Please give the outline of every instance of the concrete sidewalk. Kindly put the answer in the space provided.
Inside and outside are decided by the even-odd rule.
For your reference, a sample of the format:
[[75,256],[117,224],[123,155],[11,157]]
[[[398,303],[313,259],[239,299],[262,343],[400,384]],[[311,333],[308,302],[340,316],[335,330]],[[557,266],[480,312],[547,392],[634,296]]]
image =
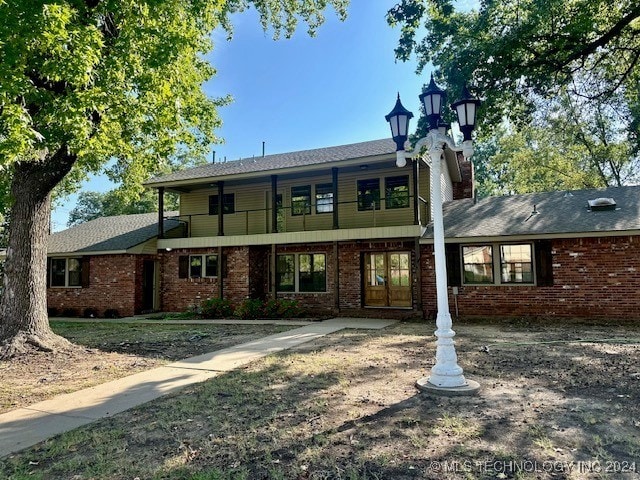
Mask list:
[[188,385],[204,381],[263,357],[305,343],[346,328],[367,329],[382,329],[396,322],[391,320],[335,318],[321,322],[317,322],[292,330],[268,336],[258,340],[190,358],[93,387],[58,397],[0,415],[0,458],[28,447],[54,436],[102,418],[109,417],[167,394]]

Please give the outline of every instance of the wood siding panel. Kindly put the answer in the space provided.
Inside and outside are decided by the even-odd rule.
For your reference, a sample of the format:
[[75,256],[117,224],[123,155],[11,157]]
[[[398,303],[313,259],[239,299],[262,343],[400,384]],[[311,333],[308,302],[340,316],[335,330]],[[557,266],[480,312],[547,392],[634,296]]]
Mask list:
[[[413,192],[413,178],[410,167],[402,168],[389,168],[347,172],[342,171],[338,172],[339,223],[340,229],[375,227],[388,227],[413,224],[413,202],[406,208],[386,209],[386,202],[382,201],[380,210],[357,211],[357,180],[380,178],[380,197],[385,197],[385,178],[405,175],[409,175],[409,192]],[[316,213],[315,204],[315,185],[333,182],[331,172],[328,168],[326,174],[316,175],[298,179],[278,179],[278,193],[282,195],[284,215],[282,232],[317,231],[333,229],[333,217],[331,213]],[[224,220],[225,235],[256,235],[271,232],[270,207],[270,195],[271,185],[268,180],[244,186],[232,186],[225,184],[224,194],[234,193],[236,213],[225,215]],[[217,189],[214,187],[180,195],[180,219],[190,221],[190,237],[209,237],[216,236],[218,232],[217,216],[208,215],[209,196],[217,194]],[[310,185],[312,206],[310,215],[291,215],[291,187]],[[420,175],[419,194],[424,198],[428,198],[429,192],[428,167],[422,165]]]

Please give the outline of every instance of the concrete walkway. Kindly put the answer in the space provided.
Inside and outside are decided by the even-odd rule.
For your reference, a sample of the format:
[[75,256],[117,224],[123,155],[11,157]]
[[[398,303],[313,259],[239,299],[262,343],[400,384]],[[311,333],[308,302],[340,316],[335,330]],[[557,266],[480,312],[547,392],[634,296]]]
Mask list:
[[109,417],[177,390],[185,386],[207,380],[270,354],[291,348],[346,328],[369,329],[382,329],[396,322],[391,320],[335,318],[321,322],[315,322],[299,328],[268,336],[258,340],[190,358],[93,387],[58,397],[0,415],[0,458],[28,447],[54,436],[105,417]]

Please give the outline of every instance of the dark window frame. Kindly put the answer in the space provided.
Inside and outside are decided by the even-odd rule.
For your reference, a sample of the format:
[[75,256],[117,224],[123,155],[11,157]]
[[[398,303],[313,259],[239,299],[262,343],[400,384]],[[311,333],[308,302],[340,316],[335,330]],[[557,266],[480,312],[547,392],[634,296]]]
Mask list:
[[[223,215],[231,214],[235,213],[235,193],[224,193],[223,196]],[[209,195],[209,215],[218,215],[219,209],[219,194]]]
[[[408,208],[411,206],[410,197],[410,181],[408,175],[400,175],[402,176],[385,177],[385,209],[391,209]],[[406,190],[394,190],[399,188],[406,188]]]
[[311,215],[311,185],[302,185],[300,186],[295,186],[291,187],[291,215],[294,216]]
[[320,214],[333,213],[334,209],[334,188],[332,183],[326,183],[322,184],[315,184],[315,199],[316,209],[315,207],[316,214]]
[[[327,254],[322,252],[301,252],[299,253],[285,253],[277,254],[276,259],[276,291],[279,293],[327,293]],[[301,270],[300,256],[311,256],[309,263],[310,268],[308,272]],[[288,268],[287,271],[282,271],[281,262],[285,257],[289,259],[287,263]],[[288,280],[286,284],[286,288],[283,288],[283,276],[288,275]],[[324,265],[324,270],[316,269],[321,263]],[[322,262],[315,262],[317,257],[323,257]],[[308,275],[308,279],[301,280],[301,275]]]
[[373,210],[372,205],[377,210],[381,210],[380,189],[380,178],[371,178],[367,179],[361,179],[357,180],[357,207],[358,211],[368,211]]

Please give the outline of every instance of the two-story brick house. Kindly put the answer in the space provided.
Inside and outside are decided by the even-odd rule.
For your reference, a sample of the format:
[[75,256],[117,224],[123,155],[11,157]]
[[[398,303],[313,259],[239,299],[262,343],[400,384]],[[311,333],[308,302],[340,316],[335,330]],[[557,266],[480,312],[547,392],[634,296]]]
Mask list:
[[[402,317],[431,315],[435,308],[435,285],[430,218],[430,169],[421,161],[398,169],[393,140],[375,141],[210,164],[153,179],[146,186],[158,189],[160,212],[149,225],[154,224],[156,236],[128,249],[131,278],[150,285],[153,271],[154,297],[133,280],[119,288],[132,294],[124,314],[137,313],[152,305],[155,310],[181,311],[212,297],[225,298],[236,304],[247,298],[294,298],[312,314],[331,314]],[[471,164],[447,150],[442,178],[448,279],[452,311],[465,316],[538,316],[640,318],[640,186],[489,198],[477,202],[472,199],[473,180]],[[70,294],[75,303],[103,310],[100,300],[83,292],[81,286],[66,293],[51,284],[48,302],[56,307]],[[177,214],[162,212],[163,196],[168,190],[180,194],[180,209]],[[84,252],[50,251],[53,256],[93,257],[89,247]],[[100,285],[101,270],[91,267],[92,283]],[[146,291],[147,301],[136,298]],[[65,235],[77,236],[71,228]],[[602,198],[614,198],[612,205]]]
[[[162,261],[162,304],[165,309],[184,309],[212,296],[225,297],[236,303],[246,298],[276,296],[297,299],[305,307],[321,313],[337,312],[381,315],[380,309],[386,309],[385,315],[414,315],[421,312],[420,242],[429,220],[429,170],[424,163],[400,169],[395,166],[395,144],[389,139],[342,146],[274,155],[231,162],[211,164],[154,179],[146,185],[158,189],[161,198],[165,191],[179,192],[180,196],[180,220],[188,225],[186,238],[158,239],[158,246]],[[442,179],[445,200],[452,200],[464,183],[458,159],[451,153]]]

